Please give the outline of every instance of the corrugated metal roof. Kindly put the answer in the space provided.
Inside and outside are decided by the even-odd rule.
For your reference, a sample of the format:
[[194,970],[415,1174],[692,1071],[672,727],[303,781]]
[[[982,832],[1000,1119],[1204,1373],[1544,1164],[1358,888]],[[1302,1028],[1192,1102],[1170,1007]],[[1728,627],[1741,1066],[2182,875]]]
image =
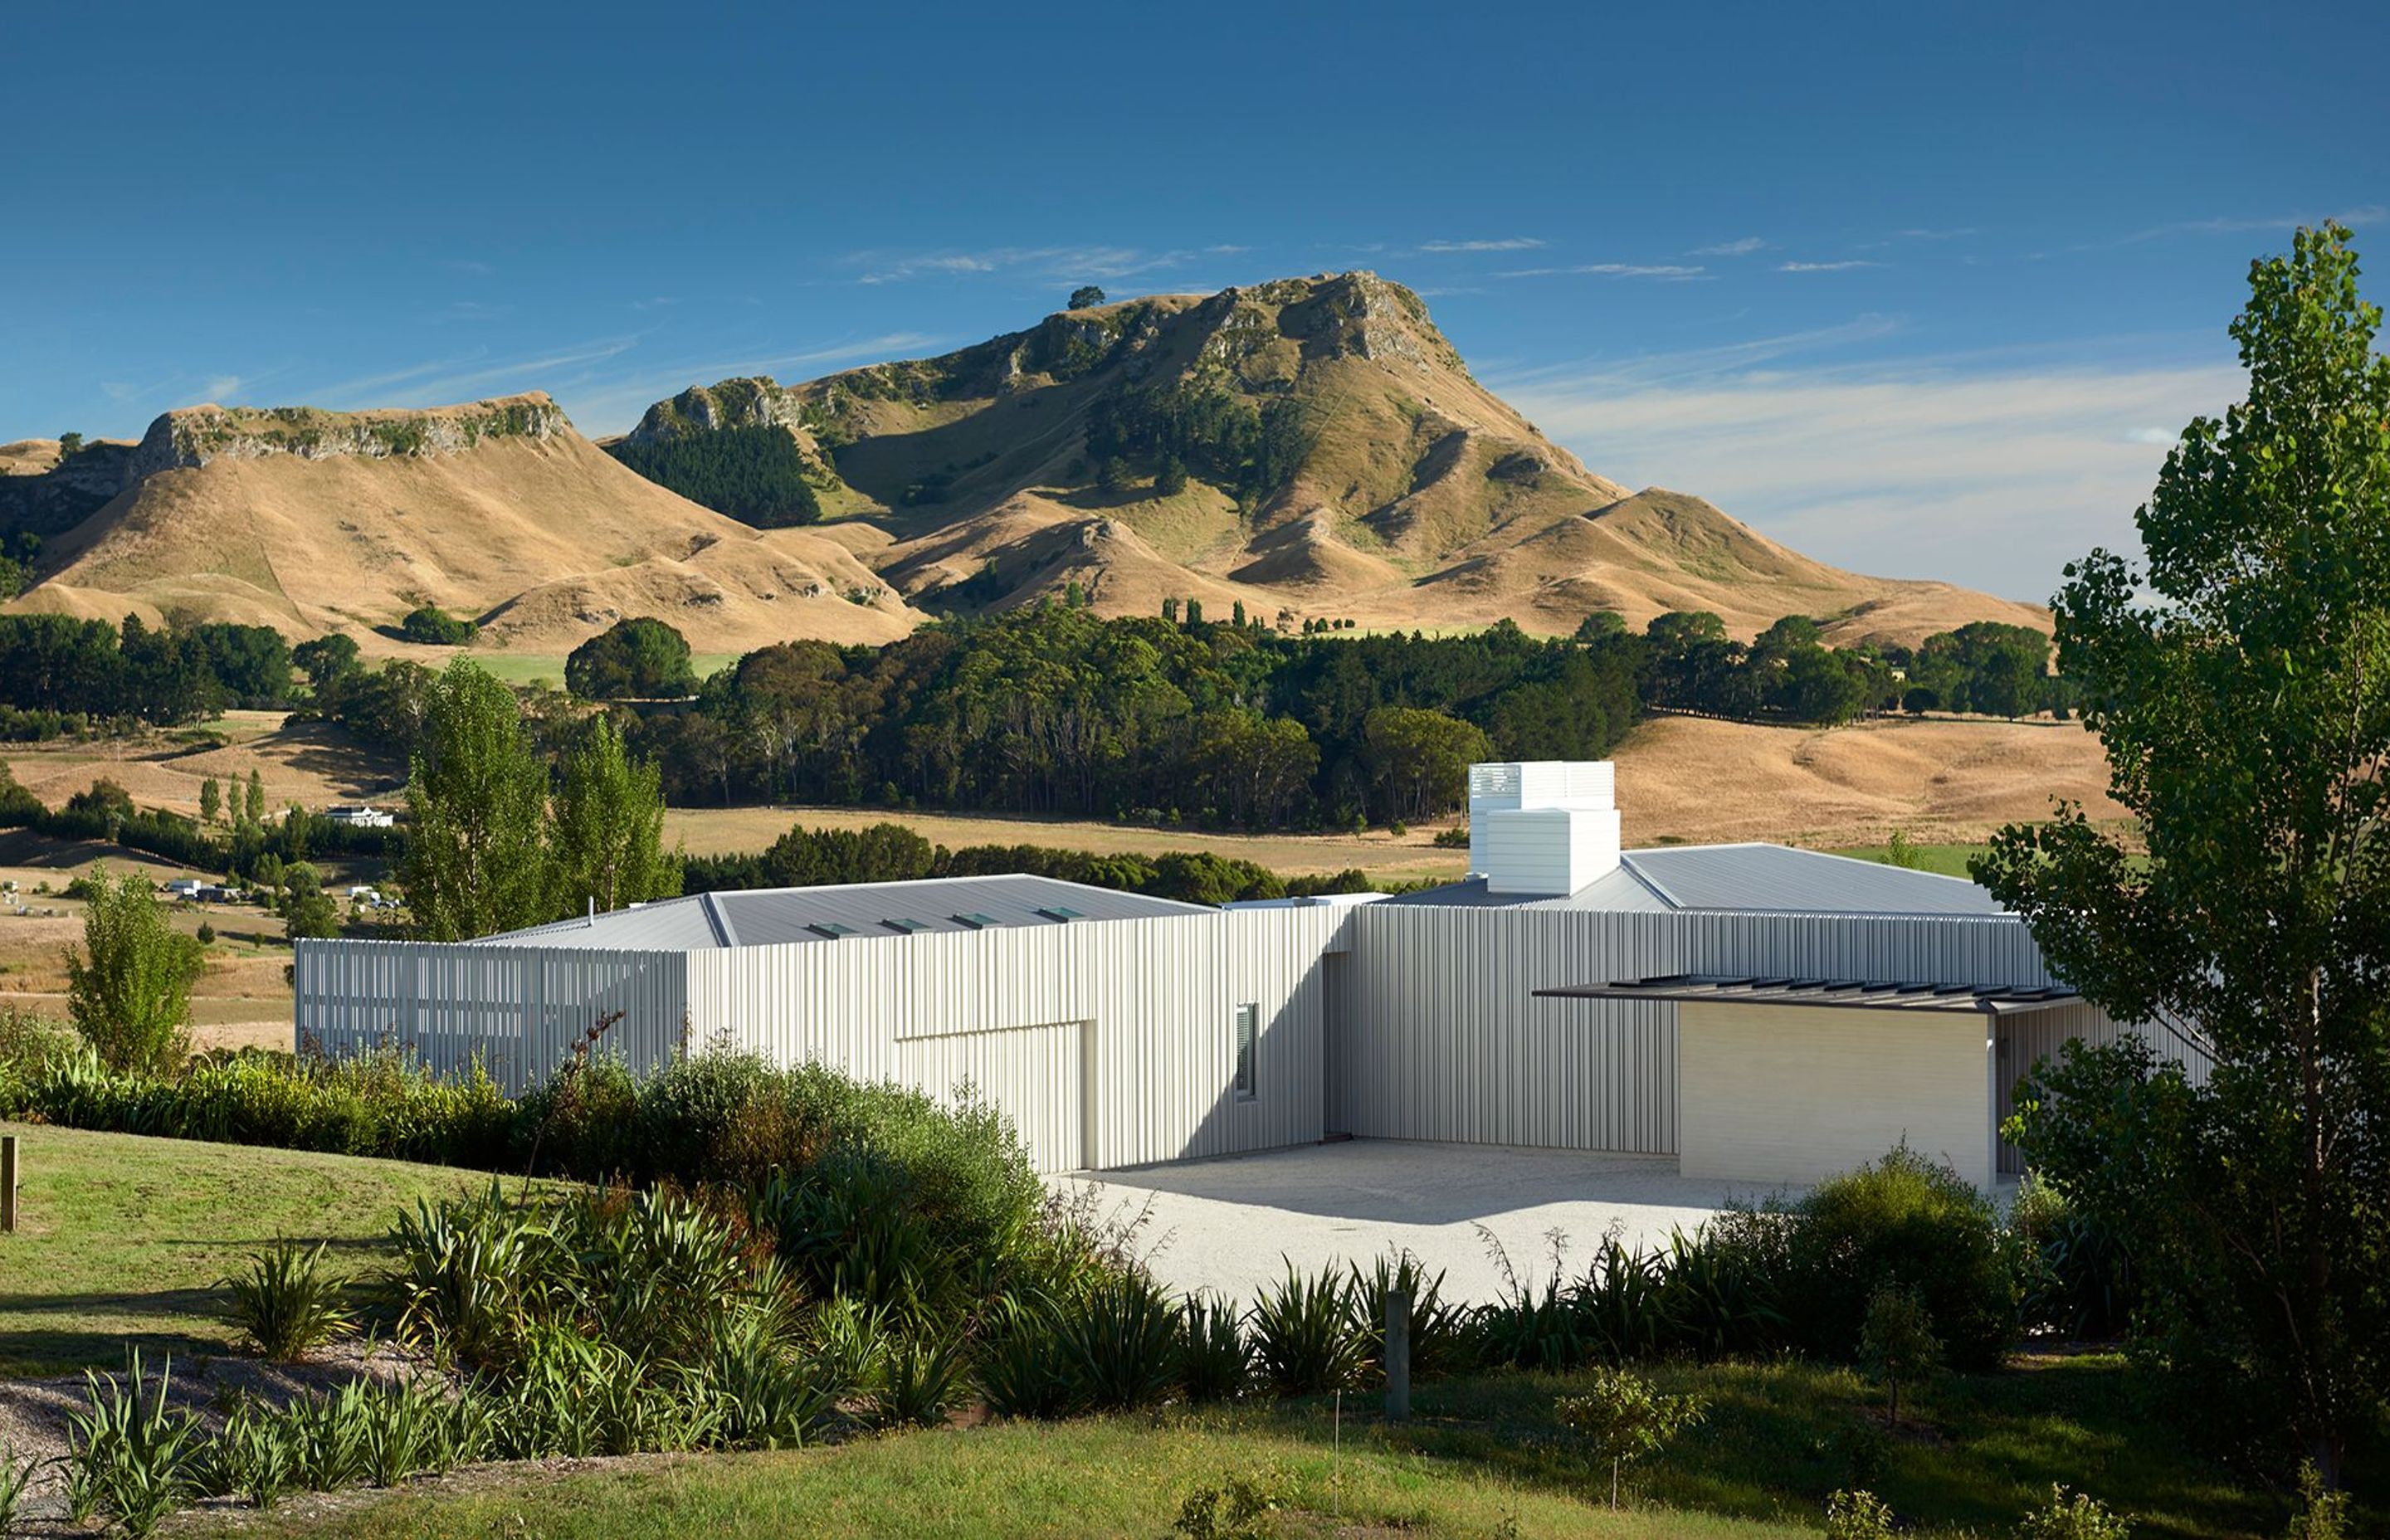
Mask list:
[[2076,1004],[2082,998],[2075,989],[2060,985],[2027,986],[1956,982],[1876,981],[1843,979],[1677,974],[1604,983],[1564,986],[1532,991],[1538,997],[1640,1000],[1688,1003],[1818,1007],[1916,1012],[2012,1014]]
[[619,950],[693,950],[938,931],[969,931],[1016,925],[1037,926],[1215,912],[1203,906],[1027,875],[1011,874],[874,883],[713,892],[663,901],[479,939],[468,944],[533,944]]
[[1997,916],[2008,913],[1988,892],[1972,881],[1860,859],[1763,843],[1666,847],[1624,853],[1620,867],[1574,894],[1537,899],[1487,892],[1481,878],[1388,899],[1391,903],[1440,906],[1514,906],[1629,912],[1701,911],[1931,916]]

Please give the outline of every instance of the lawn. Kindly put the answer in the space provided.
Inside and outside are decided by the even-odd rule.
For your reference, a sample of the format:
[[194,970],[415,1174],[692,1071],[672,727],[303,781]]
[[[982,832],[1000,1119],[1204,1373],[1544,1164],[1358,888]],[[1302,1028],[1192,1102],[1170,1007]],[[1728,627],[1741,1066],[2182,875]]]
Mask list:
[[315,1535],[400,1540],[469,1535],[616,1540],[697,1534],[713,1540],[777,1540],[780,1537],[1020,1540],[1048,1535],[1165,1537],[1189,1493],[1239,1476],[1264,1480],[1289,1504],[1276,1534],[1595,1537],[1781,1540],[1814,1534],[1813,1527],[1656,1511],[1605,1513],[1574,1491],[1507,1481],[1468,1466],[1400,1452],[1349,1428],[1341,1457],[1331,1453],[1320,1418],[1279,1418],[1248,1413],[1207,1418],[1105,1418],[1059,1425],[1018,1424],[873,1438],[813,1451],[639,1461],[491,1483],[479,1482],[353,1499],[337,1518],[302,1517],[298,1510],[218,1522],[244,1535]]
[[1796,1365],[1678,1367],[1659,1371],[1668,1390],[1702,1395],[1708,1417],[1661,1466],[1631,1480],[1628,1511],[1605,1512],[1606,1479],[1555,1436],[1552,1398],[1584,1387],[1578,1377],[1488,1376],[1420,1386],[1411,1424],[1393,1429],[1377,1420],[1374,1396],[1348,1396],[1340,1431],[1326,1404],[982,1427],[877,1438],[800,1453],[656,1459],[462,1481],[345,1500],[336,1519],[283,1517],[262,1533],[369,1536],[376,1540],[468,1534],[616,1536],[703,1533],[714,1540],[771,1536],[1163,1536],[1189,1491],[1239,1475],[1264,1478],[1293,1509],[1280,1534],[1776,1537],[1816,1534],[1827,1494],[1864,1479],[1921,1535],[2005,1534],[2056,1481],[2091,1492],[2135,1517],[2137,1537],[2243,1537],[2278,1532],[2281,1515],[2180,1451],[2180,1439],[2136,1418],[2121,1359],[2097,1356],[2032,1361],[2006,1373],[1943,1382],[1896,1436],[1881,1434],[1872,1389],[1847,1371]]
[[328,1242],[328,1255],[346,1273],[364,1271],[382,1260],[382,1238],[396,1213],[424,1199],[479,1189],[489,1175],[434,1166],[0,1123],[0,1132],[19,1136],[22,1174],[19,1231],[0,1238],[0,1377],[122,1367],[126,1342],[138,1342],[148,1354],[222,1354],[233,1346],[218,1281],[245,1266],[248,1253],[279,1238]]
[[[1968,878],[1968,862],[1989,848],[1982,843],[1920,843],[1908,846],[1915,869],[1958,878]],[[1831,853],[1890,865],[1890,847],[1886,844],[1870,844],[1844,848]]]

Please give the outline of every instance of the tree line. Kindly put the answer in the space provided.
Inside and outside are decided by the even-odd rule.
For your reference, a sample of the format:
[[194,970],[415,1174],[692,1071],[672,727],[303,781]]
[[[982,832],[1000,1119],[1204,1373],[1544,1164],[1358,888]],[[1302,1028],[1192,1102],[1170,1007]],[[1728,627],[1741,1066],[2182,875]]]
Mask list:
[[1016,874],[1028,874],[1189,903],[1216,905],[1233,902],[1381,890],[1385,887],[1356,868],[1326,875],[1284,876],[1253,862],[1201,851],[1110,854],[1036,845],[980,845],[950,850],[897,823],[883,823],[858,829],[793,828],[763,853],[684,859],[685,892]]
[[122,625],[50,614],[0,614],[0,706],[37,717],[55,712],[58,719],[131,719],[160,726],[186,725],[231,707],[271,708],[288,705],[293,697],[292,649],[280,633],[270,627],[212,622],[169,628],[150,627],[136,615],[127,615]]
[[[1288,636],[1238,621],[1111,619],[1063,605],[941,623],[879,648],[800,640],[757,650],[699,685],[687,704],[641,708],[632,738],[659,762],[671,800],[682,805],[778,801],[1004,811],[1215,828],[1318,828],[1433,818],[1463,803],[1467,764],[1484,759],[1598,759],[1613,751],[1649,707],[1678,707],[1761,721],[1836,723],[1868,711],[1945,706],[2020,714],[2062,702],[2037,632],[1979,623],[1916,648],[1826,648],[1810,621],[1783,621],[1751,645],[1730,640],[1715,615],[1663,615],[1640,636],[1601,615],[1569,638],[1537,638],[1507,622],[1470,635]],[[642,636],[653,670],[621,667],[630,647],[606,645],[605,693],[684,687],[677,648]]]
[[[628,744],[657,764],[667,796],[676,806],[786,802],[1028,813],[1201,828],[1321,829],[1430,819],[1463,804],[1468,764],[1484,759],[1598,759],[1611,753],[1649,709],[1682,709],[1757,721],[1834,724],[1870,711],[1953,709],[2018,714],[2066,704],[2039,633],[1983,622],[1928,639],[1920,647],[1826,648],[1813,621],[1786,619],[1749,644],[1730,639],[1714,614],[1664,614],[1639,635],[1600,613],[1568,638],[1536,637],[1507,622],[1465,636],[1283,635],[1235,619],[1099,618],[1069,604],[936,623],[880,648],[799,640],[759,649],[699,682],[679,633],[654,618],[627,619],[576,649],[565,671],[575,697],[620,703]],[[346,638],[329,636],[296,649],[316,712],[402,753],[413,751],[436,674],[409,662],[363,669]],[[571,703],[533,695],[533,726],[554,743],[574,718]]]

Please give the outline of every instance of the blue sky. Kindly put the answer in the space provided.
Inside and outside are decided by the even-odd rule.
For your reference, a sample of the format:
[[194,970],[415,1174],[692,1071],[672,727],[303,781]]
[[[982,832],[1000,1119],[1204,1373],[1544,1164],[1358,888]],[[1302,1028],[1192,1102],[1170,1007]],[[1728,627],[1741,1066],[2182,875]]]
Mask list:
[[1305,6],[1099,7],[494,5],[161,6],[23,1],[9,7],[0,133],[13,171],[0,225],[0,437],[137,433],[159,411],[187,403],[425,404],[542,387],[590,433],[622,430],[647,403],[691,382],[757,370],[793,379],[876,358],[933,352],[1032,323],[1082,281],[1124,297],[1364,265],[1419,289],[1478,374],[1605,475],[1694,492],[1810,554],[1867,571],[1939,577],[2038,599],[2072,554],[2122,542],[2175,428],[2231,400],[2237,379],[2226,334],[2252,256],[2283,248],[2295,223],[2341,216],[2382,251],[2369,292],[2390,300],[2390,7],[2380,5]]

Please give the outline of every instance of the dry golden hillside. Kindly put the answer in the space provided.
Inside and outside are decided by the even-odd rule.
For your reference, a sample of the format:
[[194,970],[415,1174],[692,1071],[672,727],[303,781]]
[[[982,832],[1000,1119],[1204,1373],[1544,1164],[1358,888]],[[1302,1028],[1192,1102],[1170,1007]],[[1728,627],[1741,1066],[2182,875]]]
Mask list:
[[800,531],[756,532],[636,477],[576,432],[545,395],[533,394],[430,411],[353,414],[192,408],[161,417],[132,456],[126,490],[52,544],[41,580],[16,607],[109,619],[227,620],[273,625],[295,635],[346,629],[366,641],[425,601],[481,620],[490,643],[542,652],[563,651],[623,616],[655,615],[675,623],[700,650],[741,650],[801,635],[874,643],[904,635],[917,617],[842,545]]
[[[1870,578],[1824,565],[1778,545],[1696,497],[1652,487],[1637,493],[1592,472],[1476,381],[1413,292],[1364,272],[1283,280],[1205,296],[1156,296],[1051,315],[1035,327],[936,358],[873,366],[785,388],[765,378],[727,380],[656,404],[629,439],[653,443],[769,425],[793,435],[833,523],[822,525],[921,609],[965,611],[1013,607],[1076,588],[1100,614],[1152,614],[1165,598],[1200,598],[1210,613],[1238,602],[1264,621],[1347,617],[1371,627],[1478,625],[1508,617],[1536,630],[1567,632],[1595,609],[1617,610],[1637,626],[1665,610],[1712,610],[1745,636],[1791,613],[1822,618],[1830,639],[1907,641],[1979,619],[2047,627],[2046,611],[1945,584]],[[1191,414],[1232,431],[1227,454],[1189,453],[1184,488],[1164,488],[1163,434],[1185,441]],[[1109,480],[1102,466],[1123,420],[1169,423],[1118,455]]]
[[1881,842],[1896,829],[1923,840],[1965,843],[1981,840],[2004,823],[2047,819],[2057,798],[2079,802],[2094,820],[2127,816],[2107,796],[2108,776],[2100,740],[2077,723],[1947,718],[1872,720],[1831,729],[1768,726],[1694,717],[1657,716],[1640,725],[1616,752],[1618,795],[1627,842],[1768,841],[1827,848]]

